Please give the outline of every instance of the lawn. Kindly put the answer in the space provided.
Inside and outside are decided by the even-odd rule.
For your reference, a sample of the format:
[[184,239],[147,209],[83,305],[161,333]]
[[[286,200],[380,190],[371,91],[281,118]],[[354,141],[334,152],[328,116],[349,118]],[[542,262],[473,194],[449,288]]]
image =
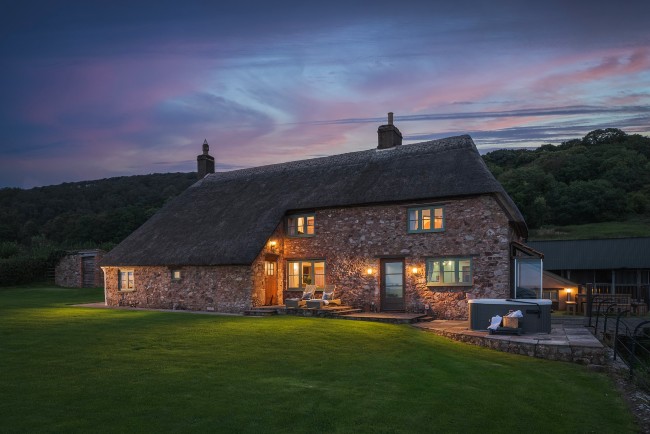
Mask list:
[[566,239],[590,239],[613,238],[636,237],[650,237],[650,219],[644,216],[639,217],[637,216],[621,222],[603,222],[578,225],[560,226],[548,226],[530,231],[530,239],[536,241],[543,240]]
[[69,304],[104,300],[101,290],[25,287],[0,289],[0,432],[371,432],[375,433],[472,432],[635,432],[636,428],[621,399],[606,376],[577,365],[507,354],[458,343],[406,326],[340,320],[285,317],[259,318],[83,308]]

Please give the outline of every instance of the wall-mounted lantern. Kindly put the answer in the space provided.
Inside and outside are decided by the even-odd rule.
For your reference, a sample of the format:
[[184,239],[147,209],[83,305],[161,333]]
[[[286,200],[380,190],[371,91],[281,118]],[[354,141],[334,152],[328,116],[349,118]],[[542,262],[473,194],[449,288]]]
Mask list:
[[372,267],[368,267],[366,271],[367,275],[369,275],[369,276],[373,274],[373,270]]
[[270,249],[275,252],[276,250],[277,245],[277,241],[275,240],[271,240],[269,243]]
[[571,288],[565,288],[566,293],[567,301],[570,301],[571,297],[571,292],[572,292]]

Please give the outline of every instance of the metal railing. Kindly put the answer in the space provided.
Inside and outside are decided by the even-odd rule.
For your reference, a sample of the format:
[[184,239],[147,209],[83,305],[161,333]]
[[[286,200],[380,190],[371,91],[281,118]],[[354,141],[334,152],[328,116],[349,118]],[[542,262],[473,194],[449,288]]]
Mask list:
[[[645,390],[650,390],[650,320],[626,316],[630,313],[628,309],[617,311],[619,306],[605,295],[597,295],[593,297],[595,304],[595,309],[591,309],[589,317],[588,327],[594,327],[594,335],[606,345],[612,348],[614,352],[614,360],[621,359],[629,369],[630,376],[635,378]],[[595,318],[594,324],[591,323],[594,316]],[[615,324],[611,323],[615,316]]]

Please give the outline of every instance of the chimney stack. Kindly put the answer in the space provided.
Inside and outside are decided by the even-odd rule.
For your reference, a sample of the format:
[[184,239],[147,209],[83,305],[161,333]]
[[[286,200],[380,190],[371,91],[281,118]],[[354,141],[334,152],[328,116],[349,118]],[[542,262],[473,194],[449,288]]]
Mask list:
[[398,128],[393,125],[393,113],[389,111],[388,116],[388,124],[382,125],[378,128],[378,149],[388,149],[402,144],[402,135]]
[[209,155],[209,146],[206,138],[203,144],[203,154],[197,156],[197,178],[200,180],[204,178],[208,174],[215,173],[215,158]]

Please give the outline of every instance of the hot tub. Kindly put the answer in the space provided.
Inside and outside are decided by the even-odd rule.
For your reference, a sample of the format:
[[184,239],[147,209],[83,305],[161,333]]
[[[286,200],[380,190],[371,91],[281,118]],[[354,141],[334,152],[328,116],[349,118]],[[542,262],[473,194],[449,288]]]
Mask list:
[[547,299],[475,299],[473,300],[468,300],[469,306],[469,328],[473,330],[487,330],[491,318],[496,315],[504,316],[510,311],[521,310],[523,317],[519,319],[519,325],[523,330],[524,333],[551,333],[551,309],[552,301]]

